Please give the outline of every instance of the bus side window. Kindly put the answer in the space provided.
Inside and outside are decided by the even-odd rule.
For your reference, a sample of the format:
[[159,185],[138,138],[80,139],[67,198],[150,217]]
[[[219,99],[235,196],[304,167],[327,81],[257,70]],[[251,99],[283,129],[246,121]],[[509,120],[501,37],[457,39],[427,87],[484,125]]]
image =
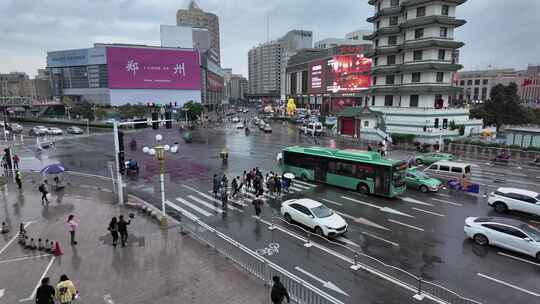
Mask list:
[[349,176],[354,176],[355,171],[354,165],[353,165],[349,163],[342,162],[338,162],[337,164],[338,166],[338,171],[340,175]]
[[332,161],[329,161],[328,166],[328,172],[331,173],[337,173],[336,162]]

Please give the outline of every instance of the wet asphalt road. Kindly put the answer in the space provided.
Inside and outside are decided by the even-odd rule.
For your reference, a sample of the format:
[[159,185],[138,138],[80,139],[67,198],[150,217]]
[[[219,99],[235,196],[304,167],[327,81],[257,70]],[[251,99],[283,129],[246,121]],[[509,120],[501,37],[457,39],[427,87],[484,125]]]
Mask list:
[[[369,255],[388,265],[400,268],[427,281],[439,284],[463,296],[484,303],[531,303],[540,302],[539,263],[532,258],[492,247],[481,247],[466,238],[463,232],[464,219],[469,216],[496,215],[481,196],[442,190],[438,193],[424,194],[411,189],[396,199],[366,196],[342,189],[310,183],[296,182],[289,196],[277,199],[268,197],[261,219],[253,218],[249,195],[237,198],[231,209],[224,211],[220,203],[213,201],[209,195],[212,174],[224,172],[229,176],[241,174],[243,170],[257,166],[264,170],[277,170],[275,156],[283,147],[291,145],[320,145],[342,147],[342,143],[326,138],[316,139],[299,136],[294,127],[286,124],[273,124],[273,133],[267,134],[253,128],[249,137],[231,123],[222,127],[194,133],[194,142],[185,145],[178,130],[160,130],[166,143],[180,142],[180,153],[167,156],[166,198],[178,207],[193,214],[253,250],[268,248],[270,242],[279,244],[279,251],[265,257],[346,303],[412,303],[414,292],[390,282],[361,269],[357,271],[350,269],[355,252]],[[59,141],[55,150],[46,151],[41,160],[37,160],[30,149],[23,150],[23,167],[36,169],[47,163],[61,161],[68,169],[111,176],[106,164],[113,159],[111,136],[99,135]],[[332,241],[315,237],[310,239],[318,245],[310,248],[303,247],[308,234],[303,229],[280,220],[279,207],[283,199],[309,197],[321,201],[344,216],[350,226],[346,236]],[[539,191],[540,171],[535,169],[500,166],[473,161],[474,182],[481,183],[481,194],[503,185]],[[127,151],[126,159],[132,157],[138,159],[142,169],[139,178],[128,180],[129,190],[153,201],[159,201],[159,190],[157,181],[158,163],[140,151],[142,146],[154,144],[154,130],[126,134],[126,147],[133,136],[137,139],[139,151]],[[502,216],[520,219],[540,226],[540,219],[529,215],[511,213]],[[223,168],[217,154],[224,146],[230,151],[229,164]],[[364,257],[359,260],[376,268],[388,270],[386,266]],[[391,157],[407,159],[411,152],[392,151]],[[328,289],[322,286],[321,281],[330,281],[338,287],[339,291]],[[414,279],[396,271],[395,276],[414,283]],[[272,220],[278,229],[269,230]],[[505,183],[497,182],[498,178],[505,178]]]

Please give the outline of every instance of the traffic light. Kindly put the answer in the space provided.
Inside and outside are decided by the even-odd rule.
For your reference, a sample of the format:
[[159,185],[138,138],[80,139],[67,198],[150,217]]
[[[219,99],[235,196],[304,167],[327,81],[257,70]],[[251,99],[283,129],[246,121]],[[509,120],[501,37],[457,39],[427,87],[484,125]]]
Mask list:
[[171,129],[172,127],[172,112],[165,112],[165,117],[166,121],[165,125],[167,129]]
[[152,115],[152,128],[156,130],[159,129],[159,124],[158,122],[159,118],[159,114],[157,112],[153,112]]

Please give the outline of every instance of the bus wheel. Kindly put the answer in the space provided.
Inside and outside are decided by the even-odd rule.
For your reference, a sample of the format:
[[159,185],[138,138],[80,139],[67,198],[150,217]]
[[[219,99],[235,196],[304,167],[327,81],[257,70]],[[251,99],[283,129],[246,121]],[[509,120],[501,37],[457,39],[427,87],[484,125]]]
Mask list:
[[366,184],[362,183],[359,183],[357,187],[357,191],[362,194],[368,194],[369,192],[369,188]]

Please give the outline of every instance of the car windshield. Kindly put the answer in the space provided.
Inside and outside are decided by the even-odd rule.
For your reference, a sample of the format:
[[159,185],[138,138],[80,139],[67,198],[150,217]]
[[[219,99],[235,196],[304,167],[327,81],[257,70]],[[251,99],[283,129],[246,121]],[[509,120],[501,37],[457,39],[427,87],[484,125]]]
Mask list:
[[424,173],[419,171],[417,172],[412,173],[417,177],[415,178],[422,179],[429,179],[430,177]]
[[318,218],[325,218],[330,216],[333,215],[333,211],[327,207],[323,205],[320,205],[320,206],[310,209],[313,214]]
[[540,229],[537,228],[533,226],[527,224],[523,224],[518,227],[521,229],[530,237],[536,242],[540,242]]

